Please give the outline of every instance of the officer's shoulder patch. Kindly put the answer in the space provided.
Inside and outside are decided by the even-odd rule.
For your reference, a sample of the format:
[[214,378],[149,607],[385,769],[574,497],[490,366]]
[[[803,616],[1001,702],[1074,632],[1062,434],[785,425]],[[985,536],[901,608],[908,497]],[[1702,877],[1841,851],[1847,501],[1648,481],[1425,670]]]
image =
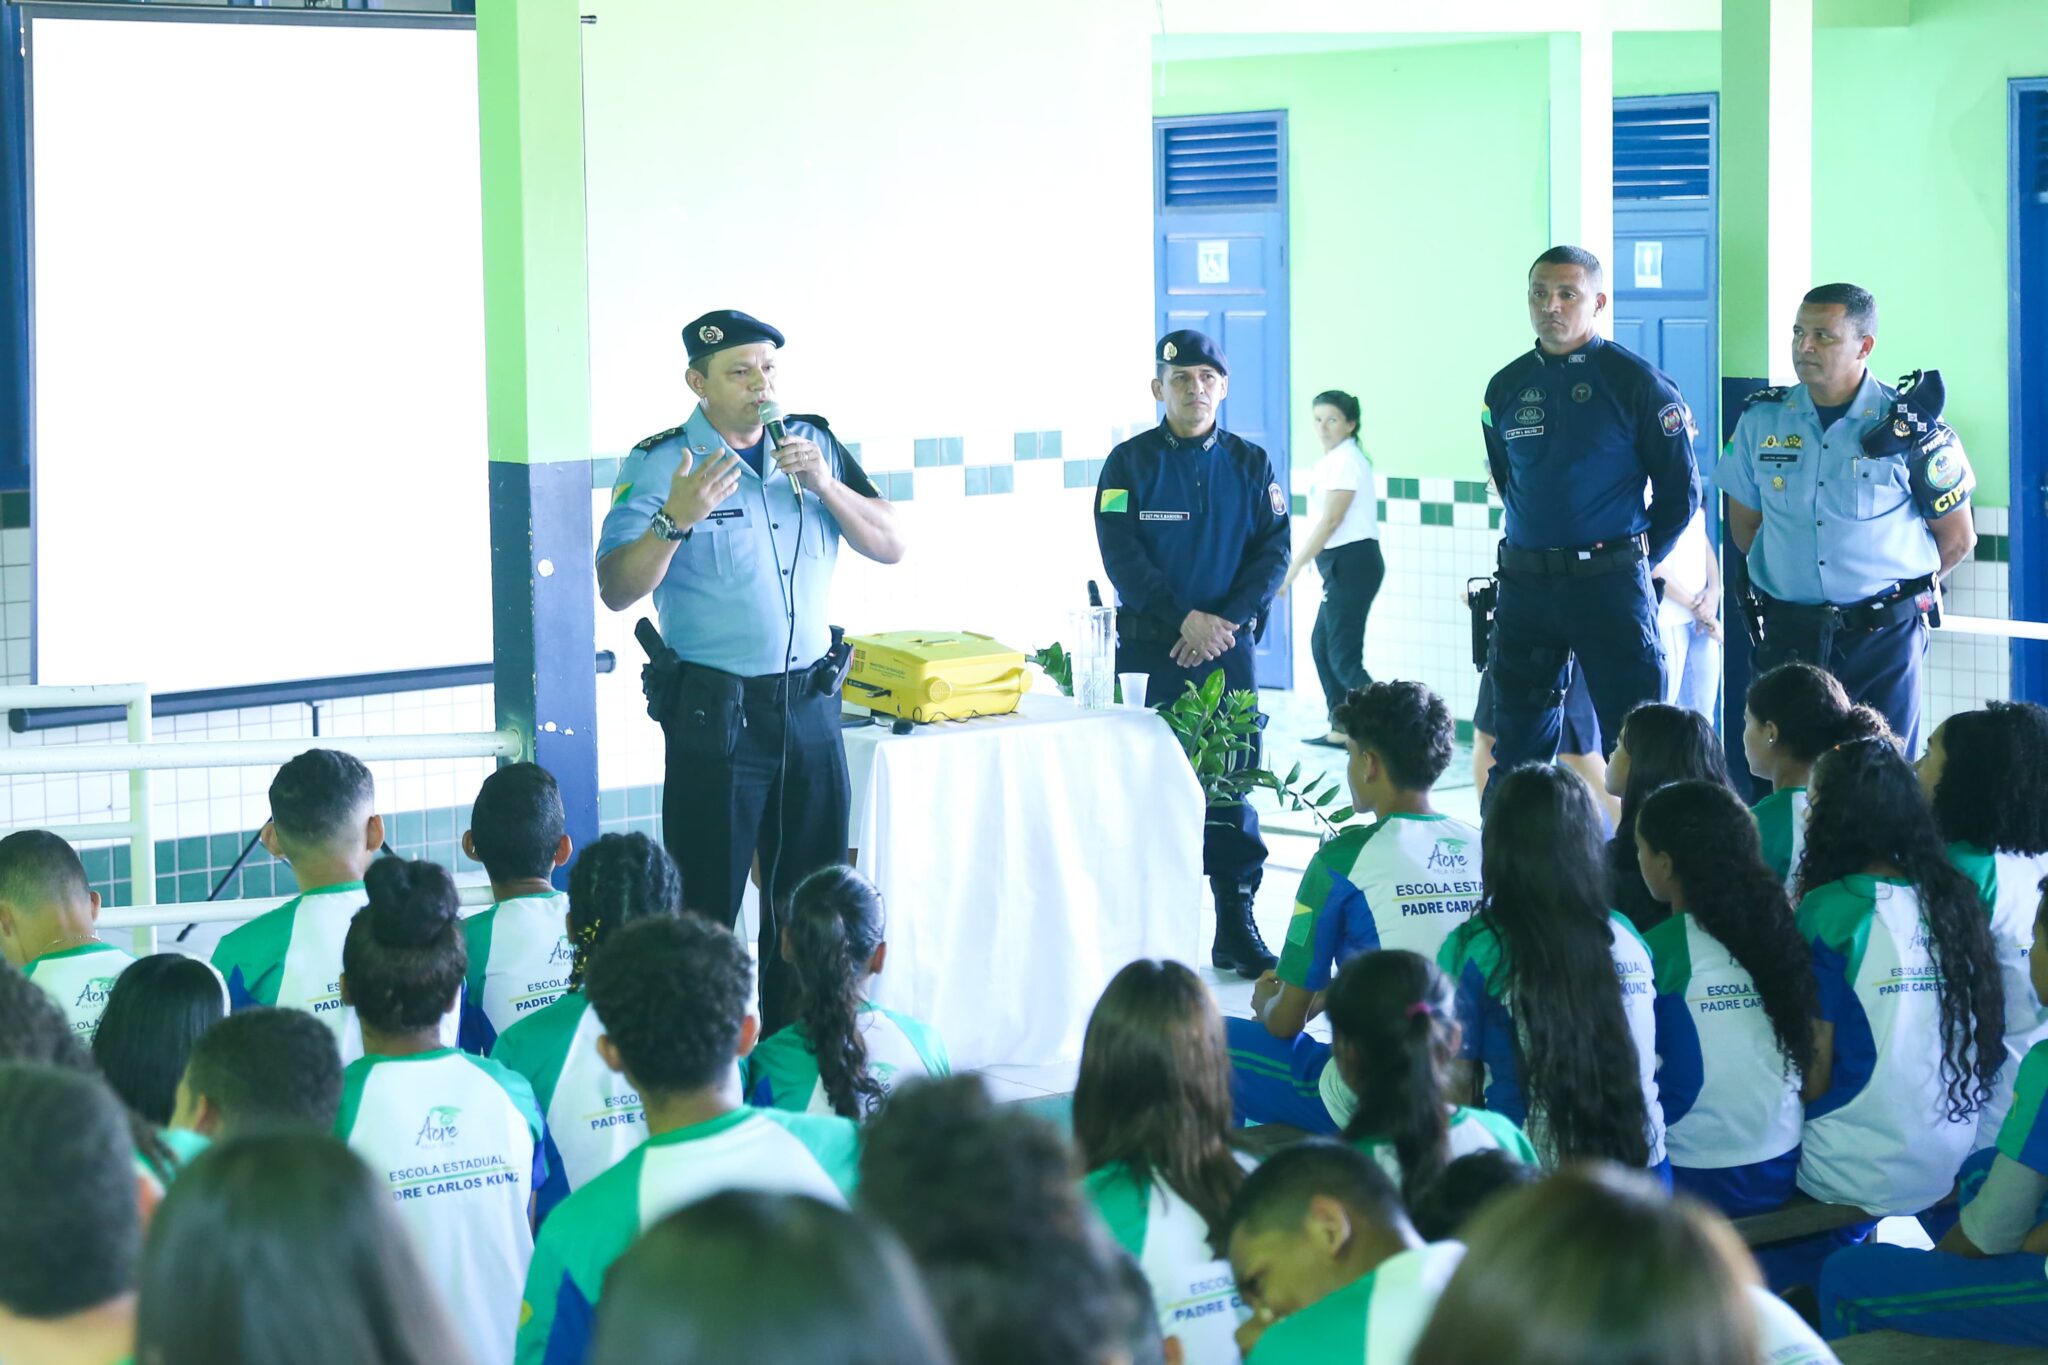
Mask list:
[[636,443],[632,449],[636,452],[645,452],[681,433],[685,429],[681,426],[676,426],[654,434]]
[[1269,501],[1273,514],[1277,518],[1286,517],[1288,510],[1288,502],[1278,482],[1269,483],[1268,491]]
[[1126,513],[1129,509],[1129,490],[1104,488],[1099,493],[1098,509],[1099,513]]
[[1781,386],[1772,386],[1755,390],[1744,396],[1742,402],[1747,407],[1763,403],[1783,403],[1788,397],[1791,391],[1789,387]]
[[1946,423],[1937,422],[1935,431],[1908,459],[1911,490],[1917,509],[1925,519],[1937,519],[1967,502],[1976,485],[1974,472],[1959,439]]

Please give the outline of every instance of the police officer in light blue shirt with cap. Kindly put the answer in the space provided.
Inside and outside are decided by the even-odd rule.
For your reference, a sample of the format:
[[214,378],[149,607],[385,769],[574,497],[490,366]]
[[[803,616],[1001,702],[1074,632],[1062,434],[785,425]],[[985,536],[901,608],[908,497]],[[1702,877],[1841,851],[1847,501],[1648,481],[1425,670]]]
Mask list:
[[1877,381],[1865,365],[1876,341],[1877,307],[1871,293],[1852,284],[1829,284],[1806,294],[1793,329],[1793,358],[1799,384],[1751,393],[1715,474],[1726,499],[1728,532],[1746,560],[1753,597],[1752,626],[1761,625],[1752,666],[1757,674],[1796,659],[1833,672],[1853,700],[1868,703],[1884,714],[1911,754],[1918,750],[1921,670],[1929,638],[1925,614],[1935,606],[1938,580],[1971,552],[1976,538],[1968,500],[1975,481],[1959,439],[1939,418],[1943,395],[1938,372],[1912,376],[1896,388]]
[[[663,641],[677,663],[650,692],[650,708],[665,728],[667,769],[663,803],[664,839],[681,872],[689,908],[735,924],[757,851],[768,884],[764,904],[780,904],[808,872],[845,860],[849,802],[848,779],[838,719],[842,657],[825,614],[839,541],[873,560],[894,564],[904,553],[894,511],[820,417],[780,420],[772,408],[782,333],[746,313],[724,310],[701,315],[684,329],[688,385],[700,405],[684,424],[642,440],[620,467],[596,552],[600,595],[610,609],[622,612],[652,593]],[[772,914],[763,914],[759,952],[764,1033],[793,1020],[795,989]]]

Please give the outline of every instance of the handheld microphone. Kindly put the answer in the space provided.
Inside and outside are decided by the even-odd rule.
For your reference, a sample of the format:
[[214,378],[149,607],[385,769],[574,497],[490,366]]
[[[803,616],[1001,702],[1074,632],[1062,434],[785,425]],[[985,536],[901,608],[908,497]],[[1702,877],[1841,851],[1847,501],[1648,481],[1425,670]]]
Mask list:
[[[763,424],[773,449],[787,443],[788,437],[783,420],[783,411],[779,404],[771,400],[762,402],[757,409],[757,416]],[[803,495],[801,486],[795,474],[791,471],[787,476],[794,495],[800,503]]]

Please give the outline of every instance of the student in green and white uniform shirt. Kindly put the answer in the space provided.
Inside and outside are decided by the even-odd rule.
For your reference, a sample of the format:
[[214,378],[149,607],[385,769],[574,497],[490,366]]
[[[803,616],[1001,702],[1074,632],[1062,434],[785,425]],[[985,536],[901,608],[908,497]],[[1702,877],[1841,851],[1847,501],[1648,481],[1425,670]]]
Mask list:
[[1811,664],[1798,662],[1781,665],[1754,679],[1747,694],[1744,711],[1743,750],[1751,774],[1771,784],[1773,791],[1753,805],[1765,859],[1790,891],[1803,848],[1807,815],[1807,787],[1814,762],[1837,744],[1860,738],[1885,738],[1891,733],[1882,715],[1870,706],[1854,705],[1835,676]]
[[886,962],[885,907],[873,883],[844,865],[821,869],[807,877],[792,897],[781,939],[782,957],[794,967],[803,987],[800,1019],[765,1039],[747,1061],[748,1089],[755,1105],[863,1119],[900,1079],[950,1075],[947,1053],[936,1031],[920,1021],[870,1003],[866,994]]
[[743,1106],[735,1061],[752,1047],[759,1025],[749,1013],[753,972],[747,952],[730,931],[693,916],[647,918],[619,929],[592,959],[584,989],[605,1027],[596,1044],[607,1065],[620,1069],[644,1100],[649,1140],[560,1204],[541,1231],[517,1320],[519,1365],[566,1365],[584,1360],[606,1272],[644,1228],[674,1209],[721,1190],[743,1188],[802,1194],[843,1204],[857,1176],[858,1130],[849,1120]]
[[1810,943],[1819,998],[1813,1059],[1805,1072],[1806,1109],[1798,1187],[1819,1201],[1857,1205],[1875,1216],[1919,1213],[1947,1194],[1972,1146],[1979,1114],[1978,1087],[1989,1088],[2004,1060],[2005,1011],[1998,955],[1976,888],[1950,862],[1912,768],[1886,740],[1860,740],[1828,752],[1816,766],[1801,883],[1812,887],[1798,906],[1798,929]]
[[1453,1103],[1451,1078],[1459,1056],[1461,1037],[1451,980],[1430,960],[1403,950],[1379,950],[1352,959],[1340,969],[1326,996],[1332,1032],[1334,1067],[1346,1080],[1345,1095],[1356,1097],[1343,1117],[1343,1138],[1377,1161],[1411,1204],[1456,1158],[1497,1149],[1518,1163],[1535,1165],[1539,1157],[1523,1131],[1506,1115]]
[[569,989],[561,998],[512,1025],[497,1041],[490,1056],[527,1079],[546,1120],[549,1175],[536,1196],[537,1227],[570,1194],[615,1164],[646,1138],[642,1099],[622,1073],[604,1062],[595,1045],[604,1029],[582,988],[594,953],[624,925],[646,917],[672,917],[683,912],[683,888],[679,872],[661,844],[643,834],[605,834],[579,855],[571,871],[567,928],[574,949],[568,977]]
[[534,1191],[545,1178],[541,1119],[526,1081],[498,1064],[442,1045],[437,1026],[459,997],[467,963],[456,887],[446,870],[430,862],[380,861],[366,872],[368,902],[352,921],[343,950],[343,993],[360,1017],[367,1052],[344,1070],[342,1099],[334,1130],[383,1182],[472,1360],[503,1362],[512,1356],[520,1290],[532,1253],[531,1211]]
[[303,1011],[258,1007],[235,1013],[207,1030],[195,1043],[178,1086],[170,1129],[216,1140],[265,1129],[298,1128],[326,1133],[333,1130],[340,1106],[343,1066],[331,1031]]
[[[1175,961],[1139,960],[1124,966],[1105,990],[1089,1018],[1073,1103],[1073,1133],[1087,1171],[1082,1188],[1103,1218],[1114,1240],[1136,1261],[1151,1290],[1163,1337],[1178,1338],[1186,1365],[1232,1365],[1238,1358],[1234,1335],[1246,1315],[1222,1251],[1230,1203],[1252,1162],[1231,1149],[1230,1063],[1217,1004],[1195,972]],[[1180,1116],[1171,1124],[1159,1122],[1162,1112]]]
[[90,888],[81,860],[68,842],[45,830],[23,830],[0,840],[0,952],[60,1006],[79,1041],[90,1045],[116,979],[136,960],[131,955],[98,938],[94,929],[102,898]]
[[547,770],[531,762],[504,765],[485,779],[472,806],[471,828],[463,836],[463,852],[483,865],[490,879],[494,905],[464,921],[470,963],[465,994],[462,1047],[483,1054],[511,1024],[559,999],[568,986],[572,953],[566,923],[568,897],[553,888],[551,874],[570,860],[572,847],[557,783]]
[[2048,1039],[2048,1015],[2030,977],[2034,914],[2043,877],[2048,877],[2048,709],[2026,702],[1990,702],[1985,709],[1954,714],[1935,730],[1917,769],[1953,863],[1975,884],[1990,919],[2004,988],[2006,1061],[1979,1121],[1976,1145],[1981,1154],[1998,1141],[2021,1063],[2035,1045]]
[[1476,910],[1481,892],[1478,829],[1435,812],[1430,794],[1453,755],[1454,721],[1443,700],[1414,682],[1384,682],[1353,693],[1335,711],[1350,757],[1346,775],[1354,805],[1376,817],[1370,826],[1347,828],[1318,849],[1304,873],[1279,963],[1253,990],[1254,1019],[1228,1020],[1239,1115],[1258,1122],[1283,1122],[1315,1132],[1336,1133],[1347,1119],[1353,1100],[1337,1070],[1329,1066],[1329,1047],[1302,1032],[1340,963],[1374,949],[1401,949],[1434,959],[1447,937]]
[[[283,764],[268,791],[272,816],[260,833],[265,849],[291,868],[301,894],[222,937],[211,960],[227,982],[232,1010],[262,1005],[306,1010],[335,1031],[345,1063],[364,1055],[361,1033],[353,1012],[342,999],[339,980],[343,942],[354,914],[365,902],[364,875],[384,844],[384,824],[374,809],[374,785],[368,769],[354,755],[314,748]],[[461,1019],[459,1003],[451,1006],[438,1034],[447,1046],[457,1044]]]
[[1405,1365],[1463,1251],[1454,1243],[1424,1244],[1414,1230],[1390,1180],[1377,1163],[1353,1147],[1333,1141],[1311,1140],[1280,1151],[1247,1177],[1230,1210],[1229,1258],[1251,1317],[1236,1334],[1247,1365]]

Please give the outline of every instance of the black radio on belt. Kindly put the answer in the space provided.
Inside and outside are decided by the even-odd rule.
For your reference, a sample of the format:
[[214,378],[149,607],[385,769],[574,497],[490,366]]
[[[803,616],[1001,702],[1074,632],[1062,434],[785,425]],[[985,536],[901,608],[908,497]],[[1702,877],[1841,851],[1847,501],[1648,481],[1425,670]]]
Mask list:
[[1474,668],[1482,671],[1486,668],[1490,651],[1490,639],[1498,595],[1498,582],[1494,577],[1469,578],[1466,587],[1466,600],[1471,613],[1471,642]]

